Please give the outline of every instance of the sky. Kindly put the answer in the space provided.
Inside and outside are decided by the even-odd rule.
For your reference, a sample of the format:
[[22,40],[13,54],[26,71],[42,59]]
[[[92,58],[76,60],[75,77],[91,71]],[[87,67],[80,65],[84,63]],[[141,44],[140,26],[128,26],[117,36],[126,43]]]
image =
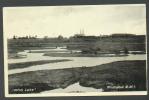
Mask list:
[[126,33],[135,34],[139,35],[146,34],[146,8],[145,4],[122,4],[120,5],[83,5],[61,6],[50,6],[18,7],[4,7],[3,10],[3,20],[4,34],[7,34],[8,37],[13,37],[14,35],[19,36],[24,36],[28,35],[42,37],[46,36],[51,37],[56,37],[60,35],[64,36],[65,37],[73,36],[75,34],[79,34],[81,29],[84,33],[86,35],[93,35],[97,36],[102,35],[109,35],[115,33]]

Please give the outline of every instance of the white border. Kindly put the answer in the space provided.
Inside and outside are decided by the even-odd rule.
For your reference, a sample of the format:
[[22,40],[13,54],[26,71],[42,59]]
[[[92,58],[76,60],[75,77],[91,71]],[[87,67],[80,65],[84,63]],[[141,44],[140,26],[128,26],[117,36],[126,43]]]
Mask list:
[[[95,92],[79,93],[52,93],[36,94],[9,94],[8,89],[8,60],[7,62],[8,58],[8,56],[7,52],[8,54],[7,43],[7,35],[4,31],[6,27],[5,26],[4,24],[3,25],[3,40],[4,46],[3,44],[4,50],[4,83],[5,93],[5,97],[54,97],[69,96],[120,96],[124,95],[122,96],[131,95],[147,95],[148,87],[148,82],[146,85],[147,91],[137,91],[121,92],[122,91],[118,92]],[[146,81],[147,79],[147,69],[148,71],[147,65],[148,67],[147,60],[147,36],[146,37]],[[146,36],[147,34],[147,28],[146,29]],[[4,17],[3,18],[3,23],[4,23]],[[136,4],[132,4],[130,5],[134,5]],[[4,8],[5,8],[4,6],[3,10],[4,12]],[[144,4],[145,6],[147,5],[145,4]],[[125,4],[128,5],[130,4]],[[125,5],[124,3],[123,5]],[[147,26],[147,24],[145,25]]]

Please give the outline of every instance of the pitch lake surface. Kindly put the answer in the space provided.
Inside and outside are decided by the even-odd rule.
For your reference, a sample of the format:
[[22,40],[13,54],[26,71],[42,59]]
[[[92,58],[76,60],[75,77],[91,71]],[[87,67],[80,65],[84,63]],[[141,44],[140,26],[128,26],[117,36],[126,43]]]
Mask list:
[[[19,54],[26,55],[26,58],[16,59],[8,59],[8,63],[16,63],[32,61],[45,60],[51,60],[66,59],[70,59],[71,61],[62,62],[52,63],[45,64],[41,65],[29,66],[31,67],[24,68],[12,69],[8,71],[9,75],[12,74],[20,73],[25,72],[31,71],[44,70],[60,69],[76,67],[81,67],[83,66],[90,67],[94,66],[108,63],[117,61],[132,60],[146,60],[146,54],[135,54],[137,55],[129,54],[128,56],[118,57],[57,57],[43,56],[44,53],[29,53],[30,50],[26,50],[22,52],[17,53]],[[75,83],[71,85],[64,89],[56,89],[48,91],[44,91],[40,93],[56,93],[60,92],[64,93],[69,92],[98,92],[103,90],[101,89],[96,89],[89,87],[83,87],[78,84],[80,83]],[[70,51],[66,49],[62,48],[58,48],[56,49],[50,49],[34,50],[31,51],[46,51],[62,53],[69,53]],[[76,51],[74,52],[78,52],[80,51]]]
[[[44,56],[43,57],[44,53],[29,53],[29,50],[26,50],[22,52],[17,53],[20,54],[28,56],[26,58],[16,59],[8,59],[8,63],[14,63],[27,62],[31,61],[46,60],[55,60],[66,59],[70,59],[71,61],[62,62],[52,63],[44,64],[40,65],[36,65],[24,68],[16,69],[9,70],[9,74],[12,74],[25,72],[32,71],[43,70],[60,69],[67,68],[78,67],[87,66],[85,67],[90,67],[94,66],[108,63],[117,61],[130,60],[145,60],[146,58],[146,54],[136,54],[138,55],[129,54],[128,56],[116,57],[56,57]],[[31,50],[34,51],[47,51],[45,50],[52,52],[59,52],[57,53],[65,52],[69,52],[69,50],[65,49],[58,48],[56,49],[47,49],[43,50],[45,49],[39,50]],[[78,52],[80,51],[75,51]]]

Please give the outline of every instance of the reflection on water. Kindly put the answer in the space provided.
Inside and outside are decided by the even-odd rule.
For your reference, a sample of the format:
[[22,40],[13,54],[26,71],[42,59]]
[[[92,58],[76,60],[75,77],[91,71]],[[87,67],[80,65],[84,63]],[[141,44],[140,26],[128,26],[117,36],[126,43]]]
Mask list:
[[78,82],[76,83],[71,85],[64,89],[60,88],[52,90],[41,92],[42,93],[71,93],[82,92],[80,93],[84,92],[82,93],[87,92],[100,92],[104,91],[101,89],[97,89],[90,87],[86,87],[80,86]]
[[[28,53],[29,50],[25,50],[24,52],[19,52],[19,54],[23,54],[28,56],[27,57],[22,59],[9,59],[8,62],[11,63],[27,62],[30,61],[47,60],[65,59],[69,59],[73,61],[61,62],[55,63],[51,63],[40,65],[31,66],[26,68],[15,69],[9,70],[9,74],[22,73],[20,72],[34,71],[38,70],[57,69],[69,68],[76,67],[80,67],[84,66],[89,67],[98,65],[112,62],[116,61],[131,60],[145,60],[146,58],[146,54],[137,55],[129,54],[129,56],[117,57],[55,57],[43,56],[43,53]],[[62,51],[67,49],[61,49],[57,48],[59,49],[53,49],[54,52],[54,50],[58,50]],[[51,50],[50,48],[49,50]]]

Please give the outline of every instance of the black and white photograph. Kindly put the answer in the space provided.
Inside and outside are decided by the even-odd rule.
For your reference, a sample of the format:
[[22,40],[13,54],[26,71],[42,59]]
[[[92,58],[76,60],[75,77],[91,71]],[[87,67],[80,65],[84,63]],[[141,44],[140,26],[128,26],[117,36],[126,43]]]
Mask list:
[[5,93],[6,97],[31,97],[44,96],[42,97],[51,96],[91,96],[114,95],[147,95],[147,58],[146,15],[146,4],[114,4],[112,5],[75,5],[49,6],[7,7],[3,7],[3,17],[4,53]]

